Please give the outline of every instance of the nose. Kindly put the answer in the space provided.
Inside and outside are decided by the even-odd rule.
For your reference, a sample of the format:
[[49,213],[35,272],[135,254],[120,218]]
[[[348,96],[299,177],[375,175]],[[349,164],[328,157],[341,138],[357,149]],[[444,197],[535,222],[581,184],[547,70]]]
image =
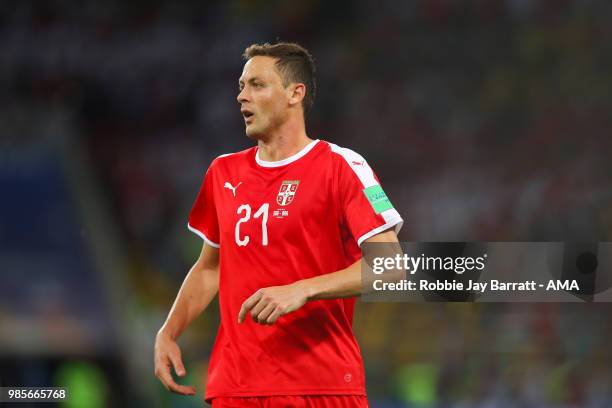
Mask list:
[[246,88],[245,86],[239,93],[237,96],[237,101],[240,105],[241,104],[248,101],[247,97]]

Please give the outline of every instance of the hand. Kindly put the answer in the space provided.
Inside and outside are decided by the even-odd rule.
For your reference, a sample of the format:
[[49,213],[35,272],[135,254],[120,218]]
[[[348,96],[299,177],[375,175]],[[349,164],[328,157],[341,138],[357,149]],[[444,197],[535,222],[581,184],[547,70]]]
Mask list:
[[183,377],[186,373],[181,357],[181,351],[176,341],[163,331],[159,331],[156,337],[154,352],[155,375],[157,376],[167,390],[183,395],[195,395],[196,391],[194,387],[180,385],[175,382],[170,371],[172,366],[178,376]]
[[238,318],[238,323],[242,323],[245,319],[249,309],[254,322],[262,324],[272,324],[276,322],[279,317],[292,312],[298,309],[304,305],[308,299],[307,292],[302,285],[298,282],[288,285],[263,288],[258,290],[243,303],[240,310]]

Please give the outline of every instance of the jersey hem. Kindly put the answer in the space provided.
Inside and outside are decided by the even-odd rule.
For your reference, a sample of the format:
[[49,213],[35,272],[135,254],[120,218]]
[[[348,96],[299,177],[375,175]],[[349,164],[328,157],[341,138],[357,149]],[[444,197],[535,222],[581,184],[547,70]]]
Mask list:
[[201,238],[209,245],[215,248],[220,248],[220,244],[216,243],[208,238],[204,233],[193,227],[188,223],[187,226],[189,230],[197,235]]
[[359,246],[367,239],[395,225],[395,233],[398,234],[401,229],[403,225],[403,219],[400,217],[394,217],[383,225],[372,230],[364,234],[357,240],[358,246]]
[[268,390],[236,391],[234,390],[225,392],[221,391],[215,392],[217,391],[206,392],[205,399],[206,403],[211,403],[212,399],[220,397],[253,397],[288,396],[335,395],[346,395],[367,396],[367,395],[364,389],[355,388],[357,389],[313,389],[295,390],[273,391]]

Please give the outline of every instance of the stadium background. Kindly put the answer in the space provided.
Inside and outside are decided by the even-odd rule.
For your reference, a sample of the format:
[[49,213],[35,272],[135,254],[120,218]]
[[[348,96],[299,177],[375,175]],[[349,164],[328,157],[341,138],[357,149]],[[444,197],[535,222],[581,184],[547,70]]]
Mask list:
[[[308,121],[308,135],[347,146],[363,154],[377,172],[389,196],[406,221],[400,239],[416,241],[498,240],[509,241],[612,240],[611,140],[612,76],[612,3],[605,0],[539,0],[303,1],[299,2],[235,1],[179,2],[59,1],[0,2],[0,382],[4,385],[66,385],[73,391],[69,407],[133,406],[200,407],[199,400],[167,394],[152,373],[153,338],[202,242],[185,228],[187,215],[207,165],[216,155],[249,147],[235,98],[243,48],[251,43],[280,40],[298,41],[310,49],[317,61],[319,89],[314,111]],[[356,311],[355,330],[364,354],[371,407],[612,407],[611,351],[612,321],[608,304],[361,304]],[[215,304],[180,339],[191,383],[198,385],[200,395],[218,319]]]

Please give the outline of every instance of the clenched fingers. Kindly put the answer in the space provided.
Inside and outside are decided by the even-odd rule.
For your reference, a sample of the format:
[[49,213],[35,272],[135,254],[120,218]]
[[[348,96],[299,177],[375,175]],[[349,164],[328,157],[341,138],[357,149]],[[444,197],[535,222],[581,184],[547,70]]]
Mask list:
[[267,324],[274,324],[278,319],[280,317],[283,315],[282,309],[278,307],[274,309],[274,310],[267,318],[265,322]]
[[255,322],[263,324],[266,324],[266,321],[269,315],[273,313],[276,308],[276,305],[272,303],[268,303],[261,311],[256,314],[255,313],[255,309],[253,309],[253,318]]
[[170,364],[160,364],[156,369],[155,373],[162,383],[167,390],[183,395],[195,395],[196,391],[194,387],[190,386],[184,386],[176,383],[172,377],[170,370]]
[[169,354],[169,358],[174,368],[175,373],[179,376],[182,377],[186,374],[186,371],[183,364],[180,351],[177,351],[179,352]]
[[238,323],[242,323],[245,319],[247,312],[253,308],[260,300],[262,296],[262,291],[258,290],[244,302],[243,303],[240,310],[238,318]]

